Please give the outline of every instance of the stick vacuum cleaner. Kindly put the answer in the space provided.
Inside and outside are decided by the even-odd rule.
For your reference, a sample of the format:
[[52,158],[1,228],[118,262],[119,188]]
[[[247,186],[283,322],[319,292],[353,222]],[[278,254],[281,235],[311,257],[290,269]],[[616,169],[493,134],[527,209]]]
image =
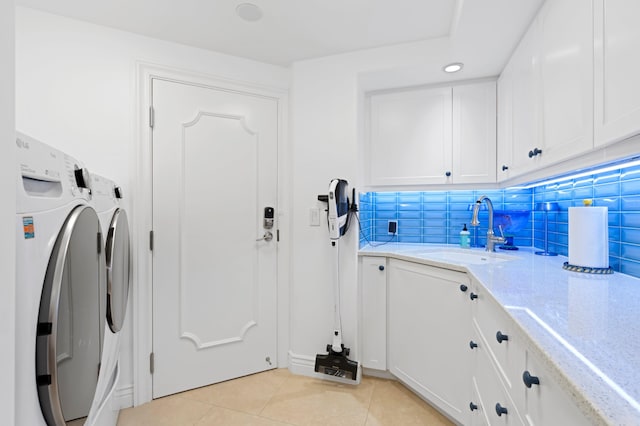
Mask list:
[[334,179],[330,183],[328,195],[319,195],[318,200],[328,203],[328,224],[330,241],[334,254],[335,263],[334,288],[334,329],[331,343],[326,345],[327,354],[317,354],[315,362],[315,371],[335,378],[357,381],[358,363],[347,358],[350,351],[342,342],[342,333],[340,303],[339,240],[347,231],[349,226],[350,206],[347,194],[348,184],[346,180]]

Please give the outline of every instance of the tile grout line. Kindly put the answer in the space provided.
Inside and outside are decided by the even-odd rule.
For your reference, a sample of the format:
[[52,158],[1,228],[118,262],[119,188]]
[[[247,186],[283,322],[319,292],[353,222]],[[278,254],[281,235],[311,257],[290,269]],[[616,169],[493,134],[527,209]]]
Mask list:
[[[210,406],[209,410],[208,410],[196,421],[192,423],[192,426],[195,426],[203,420],[207,415],[214,407],[215,406]],[[210,405],[212,404],[207,404]]]
[[[179,397],[182,399],[186,399],[186,400],[199,402],[205,404],[209,406],[209,409],[196,421],[192,423],[192,426],[195,426],[206,417],[208,413],[210,413],[213,408],[217,408],[217,406],[216,405],[209,402],[199,401],[200,400],[191,399],[184,397]],[[190,391],[187,391],[183,393],[186,393]]]
[[281,385],[277,387],[277,388],[260,410],[258,414],[257,415],[258,417],[272,421],[279,421],[277,422],[293,425],[295,426],[295,424],[287,422],[283,422],[283,421],[264,416],[262,414],[268,405],[278,393],[286,384],[290,379],[291,381],[291,377],[286,377],[283,381]]
[[365,420],[363,424],[363,426],[367,425],[370,413],[371,407],[376,389],[379,383],[378,380],[373,380],[373,388],[371,393],[371,397],[369,401],[369,403],[367,407],[367,415],[365,416]]

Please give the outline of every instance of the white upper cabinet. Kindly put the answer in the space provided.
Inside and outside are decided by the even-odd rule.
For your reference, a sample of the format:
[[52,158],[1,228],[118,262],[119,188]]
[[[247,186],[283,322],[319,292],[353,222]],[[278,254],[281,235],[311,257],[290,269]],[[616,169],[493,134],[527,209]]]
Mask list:
[[541,149],[539,97],[538,89],[539,85],[538,60],[539,51],[537,43],[537,28],[534,24],[525,35],[511,59],[510,64],[512,72],[511,83],[512,96],[511,111],[512,128],[511,133],[511,152],[512,156],[510,164],[507,165],[512,176],[524,173],[537,167],[541,156],[528,157],[528,153],[536,148]]
[[495,82],[480,82],[451,87],[443,87],[416,89],[390,93],[372,94],[370,98],[369,136],[365,152],[365,168],[367,175],[367,184],[375,186],[390,186],[462,183],[495,183],[496,123],[496,95]]
[[371,97],[371,130],[368,148],[370,185],[401,185],[446,183],[446,170],[451,165],[452,88],[439,88],[415,90],[375,95]]
[[457,86],[453,87],[453,146],[452,181],[456,183],[484,183],[496,181],[496,83],[492,81],[483,83]]
[[512,65],[510,62],[502,73],[497,83],[497,179],[499,182],[511,177],[510,169],[513,165],[512,160],[513,136],[512,114],[513,106],[513,88]]
[[631,0],[594,0],[595,72],[595,122],[594,129],[596,146],[618,141],[640,133],[640,42],[640,2]]
[[[593,149],[593,17],[591,0],[555,0],[546,2],[511,58],[498,83],[499,101],[499,126],[498,148],[500,161],[498,165],[498,179],[502,180],[562,161]],[[509,147],[512,155],[509,161]]]
[[593,148],[593,23],[592,0],[555,0],[547,2],[540,12],[537,21],[539,28],[541,101],[542,115],[542,140],[544,148],[541,158],[544,164],[550,164],[589,150]]

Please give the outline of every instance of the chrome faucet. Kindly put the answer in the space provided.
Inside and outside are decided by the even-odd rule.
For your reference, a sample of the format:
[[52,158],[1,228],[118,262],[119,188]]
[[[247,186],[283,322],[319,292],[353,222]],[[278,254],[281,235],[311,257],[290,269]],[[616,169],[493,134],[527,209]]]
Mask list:
[[[487,238],[486,251],[491,252],[495,252],[495,243],[504,243],[505,241],[504,235],[499,236],[495,236],[493,229],[493,206],[491,201],[485,194],[477,200],[475,205],[474,205],[471,223],[472,226],[477,226],[480,224],[478,220],[478,213],[481,205],[484,200],[488,208],[489,222],[487,234]],[[502,229],[500,226],[500,231],[502,235]]]

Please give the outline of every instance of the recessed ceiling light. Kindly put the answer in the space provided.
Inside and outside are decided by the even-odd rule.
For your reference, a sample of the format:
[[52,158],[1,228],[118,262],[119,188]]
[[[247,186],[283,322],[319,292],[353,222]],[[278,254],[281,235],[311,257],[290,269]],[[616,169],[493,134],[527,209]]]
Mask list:
[[443,68],[444,72],[450,73],[454,73],[459,71],[463,68],[464,64],[462,63],[452,63],[447,65]]
[[262,10],[257,5],[250,3],[240,3],[236,8],[236,12],[239,17],[246,21],[250,22],[254,22],[259,20],[262,18],[263,14]]

